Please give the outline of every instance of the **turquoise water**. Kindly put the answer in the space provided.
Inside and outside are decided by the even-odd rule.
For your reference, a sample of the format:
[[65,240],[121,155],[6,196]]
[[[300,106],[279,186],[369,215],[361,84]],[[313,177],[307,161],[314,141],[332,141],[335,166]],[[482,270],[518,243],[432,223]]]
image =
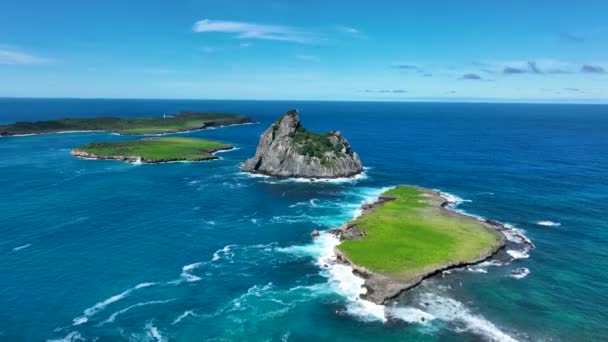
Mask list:
[[[28,100],[0,99],[0,123],[72,116],[157,116],[180,109],[230,111],[249,115],[260,123],[182,134],[215,139],[236,145],[239,149],[221,154],[221,161],[148,165],[74,159],[68,154],[71,147],[94,141],[133,139],[104,133],[79,133],[0,138],[0,275],[0,341],[39,341],[51,339],[99,341],[246,341],[274,340],[391,341],[415,340],[434,341],[520,340],[595,341],[608,337],[608,249],[608,170],[608,106],[576,105],[203,101],[98,100]],[[335,226],[355,215],[359,205],[380,193],[383,188],[399,184],[415,184],[448,192],[462,199],[457,209],[522,228],[537,248],[506,266],[484,266],[432,278],[400,298],[398,304],[381,309],[355,300],[358,282],[345,267],[324,264],[334,242],[328,235],[312,241],[309,231]],[[367,168],[364,177],[342,182],[292,182],[239,174],[238,164],[253,154],[259,135],[279,114],[293,107],[299,108],[304,125],[313,130],[338,129],[347,137]],[[509,275],[511,270],[525,266],[530,273],[520,280]]]

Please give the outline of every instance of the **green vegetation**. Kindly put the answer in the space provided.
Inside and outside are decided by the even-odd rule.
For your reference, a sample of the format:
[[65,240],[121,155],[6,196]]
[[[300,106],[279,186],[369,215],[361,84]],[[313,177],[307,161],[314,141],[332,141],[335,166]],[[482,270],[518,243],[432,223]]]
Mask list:
[[84,156],[89,156],[101,159],[113,159],[130,160],[139,158],[145,162],[156,162],[186,160],[191,161],[197,161],[217,158],[211,153],[220,150],[224,150],[232,148],[232,146],[222,143],[209,140],[192,138],[178,137],[162,137],[160,138],[149,138],[137,140],[113,142],[92,143],[75,149],[71,152],[75,155]]
[[250,122],[251,120],[246,116],[230,114],[204,113],[192,112],[181,112],[172,117],[146,118],[125,118],[109,117],[66,119],[32,122],[20,122],[10,125],[0,126],[0,136],[28,134],[50,133],[66,131],[105,131],[129,135],[155,134],[181,132],[209,127]]
[[332,144],[330,138],[334,134],[330,132],[323,134],[319,134],[311,132],[300,126],[289,136],[298,147],[298,151],[301,155],[305,155],[311,157],[316,157],[321,159],[321,164],[328,167],[332,166],[331,161],[325,154],[332,151],[336,156],[340,156],[344,154],[341,150],[345,147],[342,143]]
[[444,266],[475,260],[485,253],[495,250],[501,243],[501,235],[477,220],[447,211],[439,205],[441,201],[438,195],[427,193],[419,188],[408,186],[399,186],[384,193],[383,195],[397,198],[376,208],[370,213],[354,220],[356,227],[366,231],[368,235],[361,239],[344,241],[338,247],[354,264],[365,267],[372,271],[392,276],[401,279],[406,279],[438,269]]

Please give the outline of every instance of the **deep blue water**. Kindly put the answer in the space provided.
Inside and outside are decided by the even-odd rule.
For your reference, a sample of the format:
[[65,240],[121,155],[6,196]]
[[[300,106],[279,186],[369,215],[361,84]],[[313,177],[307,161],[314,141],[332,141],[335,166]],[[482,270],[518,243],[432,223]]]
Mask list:
[[[108,115],[149,117],[184,109],[235,112],[249,115],[260,123],[182,134],[215,139],[236,145],[238,150],[221,154],[221,161],[140,165],[121,162],[80,160],[70,157],[69,148],[94,141],[133,139],[104,133],[79,133],[0,138],[0,341],[76,340],[253,341],[269,340],[396,341],[410,340],[441,341],[515,340],[596,341],[608,338],[608,200],[608,106],[594,105],[310,102],[0,99],[0,123],[56,118]],[[309,231],[334,226],[351,217],[360,203],[378,194],[382,188],[399,184],[415,184],[452,193],[465,200],[457,207],[472,214],[509,223],[524,230],[537,248],[508,266],[482,268],[486,273],[465,270],[428,280],[402,297],[396,307],[384,308],[390,318],[383,322],[348,296],[354,284],[344,270],[322,267],[321,260],[331,242],[327,236],[312,242]],[[253,154],[260,134],[280,113],[298,107],[305,127],[320,131],[338,129],[346,136],[367,167],[365,177],[348,182],[294,182],[250,177],[238,172],[238,164]],[[530,274],[519,280],[508,275],[517,267],[529,268]],[[539,225],[538,221],[550,221],[561,225]]]

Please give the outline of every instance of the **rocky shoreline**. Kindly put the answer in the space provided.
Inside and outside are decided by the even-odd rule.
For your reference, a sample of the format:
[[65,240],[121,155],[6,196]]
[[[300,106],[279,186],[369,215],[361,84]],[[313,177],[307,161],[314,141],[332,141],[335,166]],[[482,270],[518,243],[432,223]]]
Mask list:
[[[425,271],[405,281],[371,271],[354,263],[336,246],[334,252],[338,261],[347,264],[353,268],[353,273],[364,279],[364,286],[367,290],[360,298],[379,304],[384,304],[397,297],[402,293],[420,284],[423,280],[448,270],[474,265],[485,261],[494,256],[501,250],[505,248],[508,238],[503,232],[513,230],[503,224],[496,221],[488,220],[483,221],[451,210],[448,206],[450,202],[439,192],[425,188],[415,187],[428,195],[431,204],[440,208],[444,214],[460,217],[481,222],[489,229],[492,229],[500,233],[500,243],[493,248],[465,262],[447,263]],[[341,226],[327,231],[336,236],[342,241],[363,238],[366,234],[365,230],[358,228],[352,219]],[[371,214],[377,208],[395,199],[389,196],[380,196],[375,202],[361,205],[362,212],[359,217]],[[530,240],[519,233],[518,237],[528,250],[535,247]]]
[[150,160],[152,159],[143,158],[140,156],[123,156],[119,155],[115,156],[96,155],[77,149],[72,149],[70,152],[71,155],[78,158],[94,160],[112,160],[125,161],[133,163],[158,164],[162,163],[179,162],[196,162],[219,159],[219,157],[212,154],[221,151],[228,151],[234,149],[232,146],[224,148],[220,148],[209,151],[212,155],[211,157],[206,156],[204,157],[193,159],[195,158],[186,159],[176,158],[172,159]]
[[322,134],[313,133],[305,129],[302,125],[297,110],[290,110],[274,122],[261,136],[254,156],[243,163],[240,171],[282,178],[327,179],[346,178],[353,177],[363,172],[363,167],[360,158],[351,148],[349,143],[339,131],[332,131]]

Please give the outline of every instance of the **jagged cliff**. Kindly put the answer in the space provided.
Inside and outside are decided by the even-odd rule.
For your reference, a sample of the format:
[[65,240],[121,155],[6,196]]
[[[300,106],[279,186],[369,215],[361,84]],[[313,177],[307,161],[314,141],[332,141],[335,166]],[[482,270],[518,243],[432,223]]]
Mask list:
[[246,161],[241,167],[242,171],[282,177],[317,178],[328,178],[349,177],[360,173],[364,170],[357,154],[351,150],[350,145],[340,132],[334,131],[323,134],[318,134],[307,131],[301,124],[297,110],[291,110],[276,121],[262,134],[254,157]]

